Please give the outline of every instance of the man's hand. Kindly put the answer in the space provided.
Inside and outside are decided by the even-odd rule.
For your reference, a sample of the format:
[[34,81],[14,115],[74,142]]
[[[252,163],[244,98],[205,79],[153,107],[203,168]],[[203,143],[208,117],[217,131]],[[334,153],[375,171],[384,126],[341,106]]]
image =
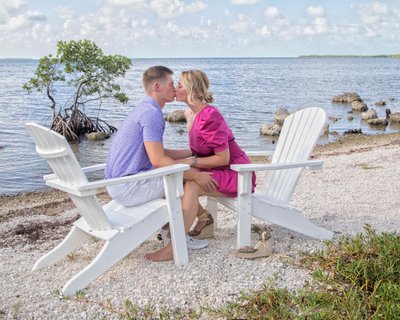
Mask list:
[[212,176],[213,173],[205,172],[199,172],[198,175],[194,181],[199,185],[207,192],[215,192],[219,186],[219,184]]

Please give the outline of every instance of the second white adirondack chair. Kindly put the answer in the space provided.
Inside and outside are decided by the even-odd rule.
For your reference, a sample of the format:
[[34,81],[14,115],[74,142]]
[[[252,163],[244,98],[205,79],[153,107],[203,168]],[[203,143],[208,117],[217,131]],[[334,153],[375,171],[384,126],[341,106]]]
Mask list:
[[[164,225],[169,222],[175,265],[183,265],[188,263],[188,257],[180,198],[183,194],[183,172],[189,169],[189,165],[174,165],[135,175],[118,178],[89,182],[85,173],[105,169],[104,164],[85,168],[81,168],[66,139],[61,135],[42,126],[29,122],[26,126],[36,145],[36,150],[40,156],[46,159],[55,173],[44,176],[45,181],[48,186],[67,192],[78,209],[82,217],[74,222],[72,229],[63,241],[57,246],[38,260],[33,267],[33,270],[54,264],[66,256],[93,236],[105,241],[103,248],[91,263],[67,282],[62,290],[65,295],[72,295],[89,284],[142,243]],[[96,190],[106,186],[152,178],[161,176],[164,180],[166,199],[158,199],[133,207],[125,207],[113,201],[101,207],[96,195]]]
[[[317,226],[309,221],[300,210],[288,205],[303,168],[307,167],[313,170],[321,170],[323,161],[312,161],[308,159],[322,132],[326,119],[326,112],[320,108],[313,107],[300,110],[286,118],[274,152],[264,152],[246,153],[250,155],[272,155],[271,164],[251,164],[231,165],[232,169],[238,172],[238,198],[218,198],[208,197],[207,202],[209,212],[216,218],[217,206],[218,202],[229,208],[238,212],[237,248],[250,245],[251,239],[251,217],[254,216],[317,239],[332,239],[333,232]],[[261,192],[251,193],[251,179],[252,171],[267,171],[265,182]]]

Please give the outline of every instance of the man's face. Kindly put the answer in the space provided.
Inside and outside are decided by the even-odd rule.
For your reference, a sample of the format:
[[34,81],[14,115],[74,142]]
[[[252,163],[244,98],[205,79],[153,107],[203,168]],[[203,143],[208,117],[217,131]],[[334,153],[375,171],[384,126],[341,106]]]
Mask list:
[[175,89],[174,82],[171,75],[168,75],[164,80],[159,82],[159,88],[158,93],[160,98],[166,102],[170,102],[174,101],[175,96],[176,92]]

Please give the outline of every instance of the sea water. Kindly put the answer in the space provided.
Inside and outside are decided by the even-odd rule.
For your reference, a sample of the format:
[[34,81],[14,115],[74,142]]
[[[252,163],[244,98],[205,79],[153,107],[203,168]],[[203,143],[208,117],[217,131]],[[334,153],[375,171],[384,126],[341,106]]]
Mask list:
[[[377,110],[379,117],[384,117],[386,108],[390,108],[392,112],[400,111],[400,59],[379,58],[211,58],[183,59],[133,59],[132,67],[119,82],[129,98],[129,102],[124,106],[113,101],[104,101],[100,110],[94,105],[88,106],[85,111],[92,116],[98,116],[117,128],[128,112],[143,98],[141,77],[144,70],[153,65],[164,65],[174,70],[174,79],[177,84],[180,71],[191,69],[201,69],[208,74],[215,99],[214,105],[221,111],[231,128],[239,145],[246,150],[270,150],[274,148],[276,138],[260,137],[259,130],[263,123],[272,123],[275,111],[280,108],[286,108],[291,112],[301,108],[312,106],[322,107],[329,115],[340,119],[335,122],[329,121],[330,131],[341,133],[349,129],[362,129],[363,133],[372,134],[398,131],[399,127],[391,126],[375,129],[360,119],[360,114],[355,114],[353,121],[347,121],[347,114],[351,109],[351,105],[331,103],[331,97],[346,92],[357,92],[366,103]],[[51,112],[48,98],[42,93],[35,92],[29,95],[22,89],[22,85],[32,77],[38,64],[38,60],[0,59],[0,194],[7,194],[44,189],[43,175],[51,172],[46,162],[36,154],[34,144],[23,125],[29,121],[48,126],[51,121]],[[90,142],[84,139],[81,143],[71,145],[82,167],[104,162],[111,140]],[[173,124],[167,123],[164,138],[164,146],[172,148],[185,148],[188,142],[186,124]],[[62,107],[67,106],[71,101],[72,91],[66,86],[56,87],[56,97]],[[164,113],[186,108],[183,104],[175,102],[167,105],[163,109]],[[373,104],[379,100],[386,100],[387,106],[377,107]],[[322,143],[334,139],[333,135],[321,139]]]

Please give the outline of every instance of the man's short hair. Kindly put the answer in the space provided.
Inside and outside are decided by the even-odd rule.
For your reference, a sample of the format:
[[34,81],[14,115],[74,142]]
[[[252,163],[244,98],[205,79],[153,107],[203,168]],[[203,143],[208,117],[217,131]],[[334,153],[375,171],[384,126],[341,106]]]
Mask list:
[[170,69],[166,67],[162,66],[155,66],[148,68],[143,74],[143,85],[146,91],[150,91],[149,90],[152,84],[156,81],[164,80],[168,75],[172,75],[173,71]]

